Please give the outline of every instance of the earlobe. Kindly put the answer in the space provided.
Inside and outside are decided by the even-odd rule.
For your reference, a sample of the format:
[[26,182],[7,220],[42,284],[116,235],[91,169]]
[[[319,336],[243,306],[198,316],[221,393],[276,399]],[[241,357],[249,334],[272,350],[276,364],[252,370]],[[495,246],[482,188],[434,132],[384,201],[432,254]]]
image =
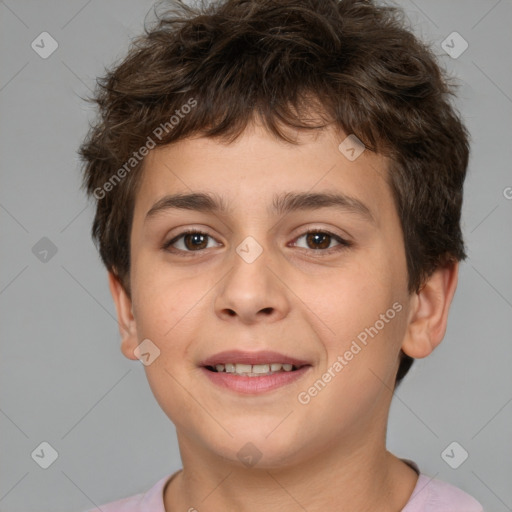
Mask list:
[[133,360],[138,359],[133,352],[138,345],[138,337],[135,319],[133,315],[131,300],[117,277],[109,270],[108,275],[109,287],[115,304],[121,340],[121,351],[126,357]]
[[441,342],[446,332],[448,313],[457,286],[459,263],[455,262],[436,269],[423,286],[411,299],[410,315],[406,333],[402,345],[402,350],[412,358],[422,358],[428,356]]

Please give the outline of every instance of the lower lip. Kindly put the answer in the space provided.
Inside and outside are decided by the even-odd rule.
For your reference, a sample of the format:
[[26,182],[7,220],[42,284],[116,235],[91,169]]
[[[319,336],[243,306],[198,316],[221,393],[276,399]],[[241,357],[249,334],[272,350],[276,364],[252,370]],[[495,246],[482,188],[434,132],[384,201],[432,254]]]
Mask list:
[[224,372],[213,372],[203,367],[202,368],[206,375],[214,384],[240,393],[251,394],[257,394],[267,392],[289,384],[301,378],[312,366],[304,366],[294,371],[282,372],[269,375],[256,377],[240,376],[236,376],[232,374]]

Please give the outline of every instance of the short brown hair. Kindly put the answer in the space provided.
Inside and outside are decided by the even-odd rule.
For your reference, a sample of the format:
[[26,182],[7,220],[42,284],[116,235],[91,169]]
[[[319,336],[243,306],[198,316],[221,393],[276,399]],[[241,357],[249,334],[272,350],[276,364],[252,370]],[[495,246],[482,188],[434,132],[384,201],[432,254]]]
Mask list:
[[[404,234],[409,293],[416,292],[437,267],[466,259],[460,224],[463,187],[469,155],[469,136],[450,100],[454,86],[429,47],[410,32],[401,9],[363,0],[226,0],[193,7],[176,0],[158,17],[154,25],[134,41],[127,56],[98,80],[94,100],[100,113],[79,150],[84,163],[83,187],[97,202],[92,234],[106,268],[114,273],[130,295],[130,237],[135,197],[144,161],[137,152],[151,140],[154,145],[169,144],[194,134],[233,142],[256,115],[272,135],[294,144],[281,127],[316,131],[331,124],[358,137],[367,149],[390,157],[389,180]],[[406,374],[413,360],[403,353],[396,382]],[[307,116],[313,107],[318,116],[315,122]],[[192,106],[183,117],[184,105]],[[155,133],[156,127],[167,127]]]

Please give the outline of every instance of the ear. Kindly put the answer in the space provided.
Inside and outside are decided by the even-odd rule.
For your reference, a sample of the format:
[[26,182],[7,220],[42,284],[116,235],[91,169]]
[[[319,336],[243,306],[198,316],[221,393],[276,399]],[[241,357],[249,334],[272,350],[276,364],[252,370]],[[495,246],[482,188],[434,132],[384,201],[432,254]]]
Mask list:
[[121,337],[121,350],[125,357],[133,360],[138,359],[133,352],[138,345],[138,338],[135,319],[134,319],[131,300],[117,277],[109,270],[108,275],[109,287],[114,301],[117,313],[119,329]]
[[459,263],[455,262],[436,269],[420,290],[412,295],[408,327],[402,345],[402,350],[412,358],[422,358],[428,356],[441,342],[446,332],[448,313],[457,286]]

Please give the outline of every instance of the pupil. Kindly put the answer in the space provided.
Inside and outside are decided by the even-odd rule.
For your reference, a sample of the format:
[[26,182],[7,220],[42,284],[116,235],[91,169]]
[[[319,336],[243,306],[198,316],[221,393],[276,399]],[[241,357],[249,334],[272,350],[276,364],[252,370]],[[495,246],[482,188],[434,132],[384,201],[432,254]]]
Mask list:
[[[185,244],[189,249],[192,248],[192,249],[196,248],[202,248],[201,244],[205,245],[204,244],[204,240],[207,238],[203,235],[198,233],[193,233],[185,236]],[[190,245],[186,242],[192,240],[190,239],[194,240],[191,247]],[[199,240],[199,244],[195,243]]]
[[[328,248],[330,235],[318,233],[309,233],[307,239],[308,239],[308,243],[312,241],[315,244],[321,243],[320,247],[316,247],[319,248]],[[324,242],[322,243],[318,241],[318,238],[323,238]]]

